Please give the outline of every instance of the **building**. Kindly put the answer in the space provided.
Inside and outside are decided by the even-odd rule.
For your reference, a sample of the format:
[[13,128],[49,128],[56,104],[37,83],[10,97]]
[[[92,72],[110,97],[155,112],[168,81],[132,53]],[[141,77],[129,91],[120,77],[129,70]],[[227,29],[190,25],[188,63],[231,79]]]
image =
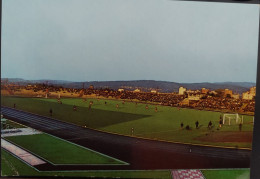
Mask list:
[[93,90],[95,88],[93,87],[95,86],[91,85],[90,84],[89,89]]
[[179,95],[184,95],[184,93],[185,93],[187,89],[181,86],[179,89]]
[[180,105],[183,106],[189,106],[189,101],[191,101],[187,98],[184,99],[184,100],[180,102]]
[[201,100],[199,99],[203,96],[199,94],[190,94],[192,95],[188,95],[188,99],[191,100],[196,101]]
[[151,93],[157,93],[159,91],[155,90],[151,90]]
[[227,96],[232,97],[233,93],[232,90],[226,89],[224,91],[224,96],[227,97]]
[[123,92],[125,90],[121,88],[117,90],[120,92]]
[[207,94],[209,91],[209,89],[203,88],[201,90],[202,95],[203,94]]
[[256,94],[256,87],[251,87],[249,91],[249,93],[255,96]]
[[241,98],[240,97],[240,95],[238,94],[234,94],[233,93],[232,98],[237,99]]
[[254,96],[252,94],[251,95],[249,91],[242,93],[242,99],[247,100],[252,100]]
[[139,89],[135,89],[136,90],[132,91],[138,93],[142,91]]
[[213,95],[217,95],[218,93],[215,91],[210,91],[209,94]]
[[251,100],[255,97],[256,93],[256,87],[251,87],[249,90],[249,91],[242,93],[242,99],[247,100]]

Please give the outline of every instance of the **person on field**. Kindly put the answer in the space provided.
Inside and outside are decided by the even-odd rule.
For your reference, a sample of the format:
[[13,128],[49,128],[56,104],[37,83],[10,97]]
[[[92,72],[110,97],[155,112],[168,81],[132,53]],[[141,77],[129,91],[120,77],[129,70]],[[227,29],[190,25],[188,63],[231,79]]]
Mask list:
[[181,128],[182,130],[184,125],[182,121],[181,123]]
[[156,106],[155,108],[155,112],[159,111],[158,110]]
[[73,111],[77,111],[77,106],[75,105],[73,105]]
[[223,124],[223,122],[221,118],[219,121],[219,127],[221,128]]
[[145,108],[146,109],[148,109],[149,108],[147,104]]
[[239,126],[239,130],[241,133],[242,129],[242,123],[240,121]]
[[125,100],[123,100],[122,104],[125,104]]
[[134,133],[134,128],[131,128],[131,134],[133,137]]
[[93,101],[90,101],[89,104],[88,110],[89,109],[90,111],[93,103]]
[[117,103],[116,106],[117,110],[119,107],[119,105]]
[[16,108],[16,103],[14,103],[14,108]]
[[199,126],[199,124],[198,119],[195,123],[196,127],[197,130]]
[[210,121],[208,125],[208,128],[211,129],[212,127],[212,122]]
[[53,112],[52,109],[51,107],[49,111],[50,115],[51,117]]
[[106,100],[105,102],[105,106],[107,104]]

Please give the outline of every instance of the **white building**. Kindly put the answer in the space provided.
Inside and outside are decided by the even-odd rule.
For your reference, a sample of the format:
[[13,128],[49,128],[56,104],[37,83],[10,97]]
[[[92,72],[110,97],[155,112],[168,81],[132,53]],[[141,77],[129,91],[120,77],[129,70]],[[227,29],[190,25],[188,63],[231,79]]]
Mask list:
[[140,89],[136,89],[135,88],[134,92],[138,93],[142,91]]
[[151,90],[151,93],[157,93],[157,90]]
[[256,93],[256,87],[251,87],[249,91],[242,93],[242,99],[249,100],[251,100],[255,97]]
[[197,100],[195,101],[199,100],[201,100],[199,99],[203,96],[202,95],[196,94],[192,95],[188,95],[188,99],[191,100]]
[[179,95],[184,95],[184,91],[185,93],[187,89],[183,87],[180,87],[179,90]]
[[254,95],[249,92],[244,92],[242,95],[242,99],[247,100],[252,100],[254,96]]
[[125,90],[121,88],[117,90],[120,92],[123,92]]

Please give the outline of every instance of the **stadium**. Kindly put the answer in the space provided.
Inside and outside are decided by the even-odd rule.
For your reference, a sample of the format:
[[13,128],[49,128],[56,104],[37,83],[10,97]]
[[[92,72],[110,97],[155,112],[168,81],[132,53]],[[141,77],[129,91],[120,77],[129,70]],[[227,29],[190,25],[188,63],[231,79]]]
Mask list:
[[226,179],[249,178],[252,147],[256,94],[257,58],[259,30],[259,6],[251,2],[241,2],[229,3],[152,0],[84,0],[70,1],[58,0],[52,1],[30,0],[16,1],[2,1],[2,28],[1,87],[1,176],[10,177],[73,177],[96,178],[154,178],[177,179],[191,178],[202,179]]
[[[245,168],[249,168],[253,125],[253,117],[250,111],[237,113],[238,111],[231,112],[227,110],[204,110],[182,106],[165,105],[158,101],[139,100],[134,97],[129,98],[129,91],[121,92],[111,96],[102,95],[102,91],[91,86],[83,92],[70,89],[69,98],[62,91],[58,92],[47,86],[44,95],[38,96],[40,90],[27,89],[28,93],[21,95],[17,89],[2,90],[3,94],[1,101],[3,119],[1,123],[2,131],[2,157],[2,161],[8,165],[7,159],[14,156],[34,169],[37,174],[71,176],[73,175],[63,171],[78,171],[78,176],[136,177],[149,177],[158,175],[163,178],[169,178],[181,171],[200,175],[204,177],[212,174],[216,175],[216,171],[209,169],[216,168],[239,168],[240,170],[233,170],[234,175],[248,172]],[[123,98],[124,92],[128,99],[121,99],[117,96]],[[94,174],[89,171],[99,171],[99,174]],[[151,95],[147,91],[142,95]],[[197,168],[205,170],[193,170]]]

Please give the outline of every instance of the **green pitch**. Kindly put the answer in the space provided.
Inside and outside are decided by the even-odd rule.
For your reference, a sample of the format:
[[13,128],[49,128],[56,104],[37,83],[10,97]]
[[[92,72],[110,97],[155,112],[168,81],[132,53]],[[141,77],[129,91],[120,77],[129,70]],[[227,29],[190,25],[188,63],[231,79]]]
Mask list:
[[47,160],[55,164],[126,164],[118,160],[95,152],[83,147],[78,146],[74,144],[58,138],[45,134],[37,134],[35,135],[27,135],[7,137],[4,138],[14,143]]
[[[83,99],[77,99],[73,98],[61,99],[62,104],[58,104],[56,99],[29,98],[7,97],[2,97],[1,105],[3,105],[12,107],[15,102],[17,109],[28,111],[42,115],[49,116],[49,109],[52,108],[53,112],[53,117],[61,120],[73,123],[95,129],[108,132],[131,136],[142,137],[151,139],[185,143],[202,144],[222,146],[239,147],[244,147],[251,148],[251,140],[253,128],[253,116],[244,116],[244,123],[242,127],[242,132],[239,132],[238,125],[225,125],[221,128],[218,127],[219,122],[220,112],[204,111],[189,109],[180,109],[168,106],[152,105],[148,105],[148,109],[145,108],[146,104],[131,102],[126,102],[123,104],[121,100],[93,99],[88,99],[84,103]],[[184,126],[189,125],[191,130],[180,129],[181,122],[183,122]],[[213,125],[212,131],[207,128],[209,121],[212,121]],[[195,129],[195,123],[198,119],[199,123],[199,129]],[[73,105],[79,106],[78,107],[77,111],[73,111]],[[88,109],[90,100],[93,104],[90,110]],[[227,141],[222,141],[219,139],[224,139]],[[155,111],[155,107],[157,107],[157,112]],[[118,103],[118,108],[116,107]]]
[[[170,170],[156,170],[150,171],[152,170],[140,171],[99,171],[82,171],[74,172],[76,171],[62,172],[40,172],[29,166],[24,163],[7,152],[1,149],[1,176],[70,176],[77,177],[75,176],[84,177],[112,177],[117,178],[115,177],[130,178],[155,178],[168,179],[172,178]],[[250,169],[242,169],[238,170],[201,170],[206,179],[220,179],[218,178],[225,179],[249,179]]]
[[250,177],[250,169],[232,169],[228,170],[202,170],[202,172],[205,178],[208,179],[249,179]]
[[104,177],[125,178],[154,178],[169,179],[171,178],[171,174],[169,170],[153,170],[127,171],[70,171],[64,172],[60,171],[46,172],[42,172],[38,171],[26,164],[21,161],[7,152],[3,150],[1,150],[1,176],[34,176],[53,176],[82,177]]

